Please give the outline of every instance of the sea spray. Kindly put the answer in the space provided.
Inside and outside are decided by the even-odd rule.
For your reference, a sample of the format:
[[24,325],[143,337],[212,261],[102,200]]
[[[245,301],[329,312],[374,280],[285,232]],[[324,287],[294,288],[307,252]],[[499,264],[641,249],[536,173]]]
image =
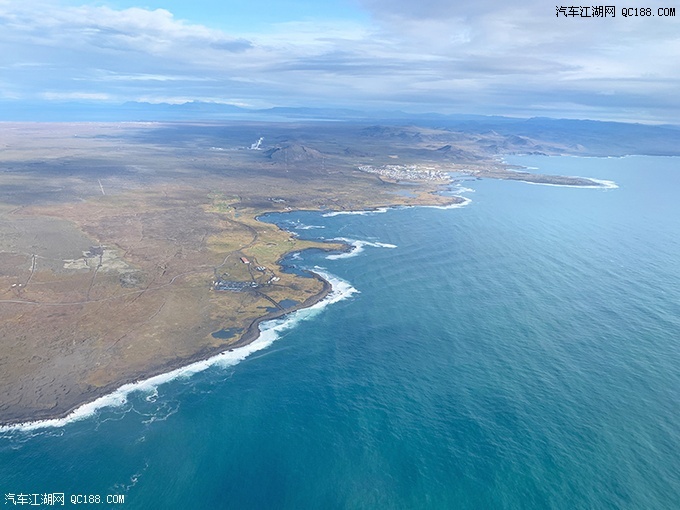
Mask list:
[[351,250],[347,252],[336,254],[331,254],[325,257],[329,260],[335,260],[354,257],[363,252],[365,246],[384,248],[388,248],[393,249],[398,247],[392,244],[377,242],[373,242],[339,237],[332,240],[341,241],[352,246]]

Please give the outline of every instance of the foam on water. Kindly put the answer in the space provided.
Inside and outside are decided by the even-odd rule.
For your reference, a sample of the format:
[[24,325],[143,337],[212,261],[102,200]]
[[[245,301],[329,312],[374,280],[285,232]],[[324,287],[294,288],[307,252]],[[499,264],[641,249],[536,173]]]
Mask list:
[[418,206],[420,207],[445,210],[452,209],[457,209],[462,208],[470,204],[472,200],[466,197],[460,197],[463,198],[463,202],[441,206],[437,205],[423,206]]
[[295,227],[296,229],[301,230],[318,229],[322,229],[327,227],[320,225],[306,225],[300,224]]
[[[464,186],[459,183],[453,183],[448,191],[464,200],[460,203],[451,204],[442,206],[436,205],[429,206],[427,205],[418,205],[416,206],[402,205],[390,207],[383,207],[367,210],[345,211],[336,211],[322,214],[323,217],[332,217],[342,215],[369,215],[373,214],[384,213],[391,209],[401,209],[415,207],[419,207],[439,209],[455,209],[467,206],[472,200],[466,197],[459,196],[460,194],[467,193],[474,193],[476,190]],[[300,226],[296,229],[321,228],[326,228],[315,226]],[[343,254],[342,256],[333,256],[327,257],[332,259],[337,258],[345,258],[352,255]]]
[[103,408],[118,407],[126,405],[128,395],[134,392],[146,393],[148,401],[155,401],[158,396],[158,386],[177,379],[188,378],[213,366],[226,367],[234,366],[256,352],[268,347],[285,332],[300,322],[315,316],[327,306],[350,297],[359,291],[348,282],[327,272],[323,268],[315,266],[314,271],[331,284],[332,290],[324,299],[310,307],[299,310],[277,319],[263,322],[259,326],[260,334],[255,341],[243,347],[223,352],[208,359],[196,362],[169,372],[140,381],[123,385],[111,393],[79,407],[63,418],[50,419],[0,426],[0,433],[18,431],[33,431],[39,429],[59,427],[94,416]]
[[616,189],[620,187],[613,181],[609,180],[604,180],[592,178],[589,178],[589,179],[602,185],[606,189]]
[[374,242],[344,238],[339,237],[333,240],[342,241],[353,246],[352,247],[351,251],[338,254],[332,254],[325,257],[329,260],[334,260],[354,257],[363,252],[365,246],[384,248],[391,248],[389,249],[397,248],[397,246],[392,244],[378,242]]
[[561,187],[575,188],[594,189],[616,189],[620,187],[613,181],[597,179],[589,177],[578,177],[580,178],[584,178],[599,184],[601,186],[591,185],[573,185],[561,184],[543,183],[539,183],[527,181],[520,181],[525,182],[528,184],[546,186]]
[[458,193],[473,193],[477,191],[474,189],[462,186],[463,185],[459,185],[455,188],[455,192]]
[[[466,197],[458,197],[463,199],[463,202],[446,205],[429,205],[407,206],[401,206],[404,208],[409,208],[413,207],[422,208],[437,209],[442,210],[457,209],[462,208],[470,204],[472,200]],[[456,190],[457,193],[465,192]]]
[[346,211],[336,211],[322,214],[323,217],[332,217],[340,215],[367,215],[374,214],[383,213],[387,212],[389,208],[385,207],[381,207],[383,208],[378,208],[371,210]]

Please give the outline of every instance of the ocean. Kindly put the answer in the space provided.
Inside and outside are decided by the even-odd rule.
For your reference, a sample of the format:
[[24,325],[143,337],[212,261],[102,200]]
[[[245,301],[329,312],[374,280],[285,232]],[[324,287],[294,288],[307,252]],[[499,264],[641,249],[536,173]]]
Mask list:
[[358,214],[287,213],[266,217],[306,238],[345,239],[356,247],[349,255],[307,252],[286,257],[291,269],[314,268],[333,280],[335,291],[327,302],[267,325],[259,341],[243,349],[121,391],[82,411],[72,419],[0,431],[0,496],[8,509],[19,495],[63,494],[66,506],[99,496],[98,508],[371,509],[680,509],[680,158],[634,156],[616,159],[524,156],[507,159],[542,172],[613,180],[618,188],[590,189],[471,179],[455,187],[472,201],[460,209],[408,208]]

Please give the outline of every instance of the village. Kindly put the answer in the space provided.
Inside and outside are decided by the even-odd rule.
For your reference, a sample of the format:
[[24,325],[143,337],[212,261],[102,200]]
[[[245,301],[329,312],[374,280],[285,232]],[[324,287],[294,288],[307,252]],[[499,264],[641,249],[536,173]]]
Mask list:
[[361,165],[357,168],[363,172],[375,174],[388,179],[398,181],[449,181],[450,179],[447,173],[430,168],[423,168],[416,165],[384,165],[377,167],[370,165]]
[[[261,283],[257,281],[252,271],[253,266],[250,260],[244,256],[240,256],[240,262],[248,267],[251,277],[251,281],[247,281],[231,280],[227,279],[229,275],[228,273],[224,273],[220,276],[215,278],[211,284],[211,289],[216,291],[223,292],[227,291],[238,292],[248,289],[262,287],[260,286],[270,285],[280,280],[280,278],[276,276],[270,271],[271,275],[265,283]],[[261,273],[266,278],[267,271],[268,271],[266,267],[257,265],[259,266],[254,266],[255,270]]]

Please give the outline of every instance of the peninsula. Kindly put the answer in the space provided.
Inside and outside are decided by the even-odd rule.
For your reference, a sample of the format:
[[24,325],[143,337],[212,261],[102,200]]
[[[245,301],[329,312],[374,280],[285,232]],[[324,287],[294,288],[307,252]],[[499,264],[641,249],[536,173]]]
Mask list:
[[[450,172],[479,177],[518,178],[484,147],[490,138],[462,138],[448,131],[419,128],[386,128],[318,123],[308,124],[234,123],[74,123],[66,124],[0,123],[0,425],[58,417],[127,383],[158,374],[248,343],[258,336],[258,323],[316,303],[330,291],[329,284],[317,275],[300,276],[285,272],[279,263],[286,254],[308,249],[346,250],[345,244],[304,241],[257,218],[269,211],[313,210],[324,211],[360,210],[383,207],[456,204],[463,199],[438,193],[451,182]],[[585,179],[526,173],[522,180],[582,185]]]

